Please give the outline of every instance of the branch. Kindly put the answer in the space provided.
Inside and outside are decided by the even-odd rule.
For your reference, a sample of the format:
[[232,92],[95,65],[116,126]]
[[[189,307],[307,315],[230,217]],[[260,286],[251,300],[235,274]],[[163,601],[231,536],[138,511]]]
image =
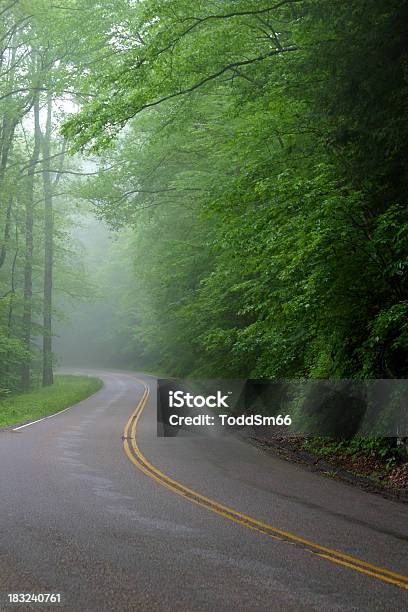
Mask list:
[[238,16],[244,16],[259,15],[267,13],[280,8],[285,5],[305,1],[303,0],[282,0],[282,1],[272,6],[257,10],[237,11],[225,14],[215,15],[210,15],[202,18],[198,17],[187,17],[181,20],[181,22],[187,21],[193,19],[196,21],[186,32],[191,30],[194,27],[199,24],[209,20],[226,19]]
[[14,0],[11,4],[4,8],[0,13],[0,17],[15,6],[19,1],[20,0]]
[[[98,176],[101,172],[105,172],[113,169],[114,167],[113,165],[112,167],[99,169],[97,172],[85,172],[69,170],[50,169],[49,171],[51,174],[55,174],[59,175],[66,174],[80,176]],[[41,170],[36,170],[30,173],[32,174],[39,174],[43,172],[42,168]],[[19,178],[24,178],[28,174],[21,174]],[[39,163],[49,158],[44,158],[45,159],[38,162]],[[55,157],[54,155],[50,157]]]
[[[18,93],[29,92],[31,93],[35,91],[47,92],[51,91],[49,89],[45,88],[31,87],[26,88],[19,88],[8,92],[4,94],[0,97],[0,101],[6,98]],[[61,93],[86,97],[95,97],[95,94],[87,93],[83,92],[79,92],[68,90],[62,90]]]
[[[5,40],[8,36],[9,41],[11,41],[13,37],[21,26],[23,24],[27,21],[33,17],[33,15],[29,15],[22,17],[19,21],[15,22],[11,28],[6,32],[4,34],[1,38],[0,40],[1,42]],[[23,44],[19,44],[19,45],[12,47],[7,47],[17,49],[22,46],[23,46]]]
[[[53,193],[53,197],[55,198],[63,196],[72,196],[72,193],[70,192],[60,192],[56,193]],[[44,202],[44,198],[43,197],[41,198],[36,200],[33,204],[34,207],[43,202]]]
[[[115,204],[119,203],[125,199],[129,196],[134,194],[143,193],[155,194],[172,192],[176,191],[179,192],[183,191],[194,192],[201,192],[206,190],[198,188],[162,188],[164,189],[151,190],[141,189],[137,189],[131,190],[123,194],[119,198],[108,200],[110,204]],[[89,197],[84,198],[93,201],[101,201],[101,199],[97,197],[93,198]]]
[[[44,158],[40,159],[33,164],[31,164],[31,165],[40,164],[44,162],[45,161],[53,159],[62,155],[64,155],[64,152],[60,152],[55,154],[54,154],[47,158]],[[20,162],[15,162],[17,163],[10,164],[7,169],[20,165]],[[20,171],[26,170],[30,165],[29,163],[28,165],[23,166]]]
[[[156,58],[170,49],[185,36],[188,34],[199,25],[210,20],[215,20],[228,19],[233,17],[257,15],[268,13],[281,7],[287,4],[291,4],[305,1],[303,0],[282,0],[282,1],[270,7],[263,9],[251,11],[238,11],[230,13],[218,15],[210,15],[202,18],[198,17],[187,17],[181,20],[181,23],[192,19],[196,20],[193,24],[180,33],[177,38],[174,39],[164,47],[160,48],[155,55]],[[137,62],[134,68],[138,68],[145,63],[146,58],[142,57]]]
[[79,7],[68,7],[57,5],[50,5],[50,8],[62,10],[73,11],[79,11],[84,12],[84,9],[83,9]]
[[126,117],[125,121],[126,121],[134,117],[145,109],[153,107],[171,99],[190,93],[207,83],[216,79],[229,70],[234,70],[239,67],[252,64],[267,59],[268,57],[298,50],[298,47],[294,46],[286,47],[281,50],[275,50],[264,55],[253,58],[248,60],[244,60],[228,64],[218,71],[187,88],[161,98],[153,102],[149,103],[143,105],[130,115]]
[[157,54],[158,55],[168,50],[182,38],[189,33],[199,25],[210,20],[217,20],[233,18],[234,17],[258,15],[264,14],[280,8],[285,5],[305,1],[303,0],[282,0],[282,1],[270,7],[257,10],[239,11],[218,15],[210,15],[202,18],[198,17],[187,17],[181,20],[181,23],[190,20],[195,19],[194,23],[183,31],[180,35],[165,47],[159,50]]

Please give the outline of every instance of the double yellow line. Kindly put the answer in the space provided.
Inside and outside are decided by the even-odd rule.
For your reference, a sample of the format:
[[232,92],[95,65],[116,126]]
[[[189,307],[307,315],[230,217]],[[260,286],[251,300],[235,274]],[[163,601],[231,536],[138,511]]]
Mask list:
[[150,389],[142,380],[137,381],[144,386],[144,391],[136,409],[127,422],[123,435],[125,452],[132,463],[145,474],[157,482],[175,493],[204,508],[253,530],[257,531],[270,537],[300,546],[307,551],[327,560],[399,587],[408,590],[408,577],[374,565],[332,549],[320,545],[311,541],[271,526],[219,503],[185,486],[162,472],[150,463],[140,450],[137,440],[137,426],[150,394]]

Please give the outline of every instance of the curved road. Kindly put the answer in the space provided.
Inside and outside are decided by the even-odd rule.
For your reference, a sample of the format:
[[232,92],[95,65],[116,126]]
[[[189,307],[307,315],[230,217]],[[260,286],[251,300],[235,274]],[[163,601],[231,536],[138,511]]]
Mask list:
[[40,604],[7,604],[7,593],[61,593],[62,603],[47,608],[71,611],[186,610],[283,611],[408,610],[408,516],[407,507],[321,476],[268,455],[230,435],[224,438],[156,438],[155,380],[151,377],[111,372],[96,372],[106,384],[100,392],[64,413],[16,431],[0,431],[0,610],[44,609]]

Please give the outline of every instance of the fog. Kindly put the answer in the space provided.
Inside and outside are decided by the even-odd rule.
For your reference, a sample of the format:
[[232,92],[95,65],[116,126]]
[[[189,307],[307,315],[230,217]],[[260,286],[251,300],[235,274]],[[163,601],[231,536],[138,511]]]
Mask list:
[[130,338],[128,326],[132,321],[124,318],[122,298],[126,297],[126,288],[130,286],[130,271],[121,258],[120,251],[127,239],[126,235],[109,231],[105,225],[97,220],[93,215],[89,214],[78,218],[78,226],[71,234],[83,270],[74,270],[81,277],[80,288],[82,295],[69,296],[63,293],[57,301],[57,309],[60,316],[55,326],[55,336],[54,349],[58,366],[113,367],[133,366],[134,357],[130,355]]

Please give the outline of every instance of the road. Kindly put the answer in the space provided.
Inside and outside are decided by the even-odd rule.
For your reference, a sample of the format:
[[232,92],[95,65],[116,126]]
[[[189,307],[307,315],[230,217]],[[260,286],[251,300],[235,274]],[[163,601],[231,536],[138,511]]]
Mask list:
[[106,383],[101,391],[62,414],[16,431],[0,431],[0,609],[28,610],[44,608],[39,605],[7,605],[7,593],[61,593],[62,603],[47,608],[71,611],[186,610],[282,611],[387,610],[408,610],[408,507],[312,472],[269,455],[230,435],[223,438],[156,438],[155,380],[151,377],[111,372],[96,372]]

